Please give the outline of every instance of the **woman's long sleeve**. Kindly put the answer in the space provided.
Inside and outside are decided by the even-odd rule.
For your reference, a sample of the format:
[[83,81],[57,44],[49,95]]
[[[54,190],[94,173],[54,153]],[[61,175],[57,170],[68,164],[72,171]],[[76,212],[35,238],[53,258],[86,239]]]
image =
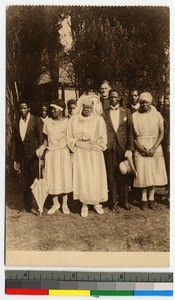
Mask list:
[[98,151],[102,151],[106,150],[107,146],[107,138],[106,129],[106,125],[102,117],[100,117],[98,121],[99,121],[98,124],[97,132],[98,132],[97,140],[95,141],[93,150]]
[[73,131],[73,118],[69,120],[69,122],[67,130],[67,144],[69,148],[72,152],[75,152],[76,148],[76,144],[77,140],[74,136]]

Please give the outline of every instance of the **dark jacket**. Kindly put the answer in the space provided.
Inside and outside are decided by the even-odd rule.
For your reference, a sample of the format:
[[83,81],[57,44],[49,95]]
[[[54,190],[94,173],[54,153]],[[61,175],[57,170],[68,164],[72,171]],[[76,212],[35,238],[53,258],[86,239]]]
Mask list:
[[119,107],[120,112],[119,117],[120,115],[119,126],[117,131],[116,133],[113,127],[110,115],[110,109],[108,109],[103,112],[103,116],[106,124],[107,134],[107,148],[108,150],[112,149],[114,144],[117,140],[120,147],[123,151],[129,150],[133,151],[134,149],[133,131],[131,113],[129,109],[127,108],[123,108]]
[[24,140],[22,141],[21,139],[19,127],[19,119],[15,127],[13,140],[12,145],[12,159],[18,161],[22,160],[25,154],[30,161],[36,157],[36,151],[43,141],[43,126],[42,122],[40,118],[36,117],[31,114],[29,120]]
[[164,121],[164,138],[162,143],[164,147],[168,147],[170,144],[170,110],[168,107],[164,109],[164,115],[163,113]]
[[109,98],[103,98],[101,95],[100,99],[101,105],[102,103],[103,110],[109,109],[110,105],[110,103]]

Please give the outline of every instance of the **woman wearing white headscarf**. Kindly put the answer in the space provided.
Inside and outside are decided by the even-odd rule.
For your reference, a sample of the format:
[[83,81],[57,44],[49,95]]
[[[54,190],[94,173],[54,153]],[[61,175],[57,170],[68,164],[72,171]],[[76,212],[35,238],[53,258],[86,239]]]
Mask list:
[[69,122],[67,137],[68,145],[73,154],[73,190],[74,200],[79,199],[83,204],[81,214],[84,218],[88,216],[88,204],[92,204],[97,213],[102,214],[104,212],[101,205],[99,203],[107,201],[107,179],[103,152],[106,148],[107,139],[105,123],[103,119],[100,115],[102,112],[101,104],[98,96],[94,95],[82,95],[78,101],[76,110]]
[[[151,105],[152,101],[152,97],[150,93],[144,91],[139,98],[140,106],[139,110],[132,115],[134,132],[135,134],[135,163],[137,171],[137,176],[134,181],[134,186],[142,189],[141,209],[144,209],[147,205],[151,209],[155,209],[154,196],[155,186],[161,186],[167,184],[167,178],[164,159],[163,154],[161,143],[164,135],[164,128],[163,119],[160,113]],[[148,193],[148,199],[146,198]]]

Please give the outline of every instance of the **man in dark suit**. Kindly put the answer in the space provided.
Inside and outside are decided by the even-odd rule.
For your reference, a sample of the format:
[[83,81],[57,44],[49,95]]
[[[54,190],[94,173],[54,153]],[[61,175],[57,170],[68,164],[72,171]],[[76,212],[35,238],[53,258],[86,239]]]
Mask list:
[[[139,99],[139,91],[136,89],[132,89],[130,95],[130,97],[128,107],[130,109],[131,113],[132,114],[138,110],[140,106]],[[130,185],[131,189],[130,196],[130,201],[134,204],[138,203],[141,199],[141,196],[140,189],[133,187],[133,179],[131,176]]]
[[169,196],[170,190],[170,97],[168,93],[164,101],[164,107],[162,110],[162,115],[164,119],[164,138],[162,142],[163,152],[164,150],[164,156],[166,168],[168,179],[168,183],[166,187],[166,189],[168,193],[165,199],[168,201],[167,203],[169,207],[169,200],[170,194]]
[[42,122],[40,118],[33,116],[30,112],[30,108],[29,104],[25,101],[21,101],[20,106],[20,112],[21,118],[17,123],[15,127],[12,148],[12,158],[14,162],[14,169],[19,172],[21,172],[22,181],[23,199],[26,211],[30,212],[32,208],[33,202],[33,196],[30,188],[35,178],[38,178],[39,172],[38,159],[36,155],[36,151],[43,141]]
[[110,81],[105,80],[101,83],[100,90],[100,101],[102,105],[103,109],[104,110],[108,109],[110,106],[108,95],[109,93],[110,88],[111,90],[111,86],[109,82]]
[[131,113],[132,114],[138,110],[140,106],[139,99],[139,94],[138,90],[134,89],[131,91],[131,95],[130,96],[128,108],[130,109]]
[[131,114],[129,108],[121,108],[119,104],[119,97],[118,93],[115,89],[111,89],[109,92],[110,107],[103,112],[103,116],[106,124],[107,134],[107,149],[105,152],[105,159],[107,172],[108,182],[109,196],[108,203],[111,210],[117,207],[116,205],[119,201],[119,205],[128,210],[130,206],[128,202],[129,176],[127,175],[122,175],[119,169],[119,163],[127,159],[125,157],[126,150],[131,156],[134,149],[133,132]]

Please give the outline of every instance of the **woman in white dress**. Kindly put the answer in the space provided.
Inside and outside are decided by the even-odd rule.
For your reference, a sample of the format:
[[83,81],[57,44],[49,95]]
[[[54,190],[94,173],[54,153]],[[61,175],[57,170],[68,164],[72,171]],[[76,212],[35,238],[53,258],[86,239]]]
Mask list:
[[[161,143],[164,135],[164,128],[163,119],[160,113],[156,109],[151,106],[152,101],[152,97],[150,93],[146,92],[140,94],[139,100],[140,102],[140,109],[132,115],[134,132],[135,134],[135,163],[137,171],[137,176],[134,181],[134,186],[142,189],[141,209],[144,209],[147,205],[151,209],[155,209],[154,195],[155,191],[155,186],[161,186],[167,184],[167,178],[164,159]],[[148,193],[148,199],[146,198]]]
[[73,154],[73,195],[75,200],[78,199],[83,203],[81,211],[82,217],[88,217],[88,204],[92,204],[97,213],[102,214],[104,213],[101,203],[107,201],[108,196],[107,193],[107,179],[103,152],[106,148],[107,139],[105,122],[99,114],[102,112],[99,97],[95,95],[82,95],[78,101],[76,110],[69,122],[67,135],[68,145]]
[[50,104],[52,117],[45,121],[43,129],[43,133],[45,134],[45,140],[43,144],[37,151],[37,156],[42,156],[45,149],[46,149],[45,160],[45,164],[43,177],[45,178],[48,184],[49,194],[53,199],[53,205],[47,213],[48,214],[52,214],[56,212],[60,207],[58,200],[58,195],[63,194],[63,201],[62,210],[65,215],[70,213],[67,203],[67,194],[72,192],[72,168],[71,164],[70,151],[67,145],[67,128],[69,120],[63,117],[63,113],[65,109],[65,103],[61,99]]

